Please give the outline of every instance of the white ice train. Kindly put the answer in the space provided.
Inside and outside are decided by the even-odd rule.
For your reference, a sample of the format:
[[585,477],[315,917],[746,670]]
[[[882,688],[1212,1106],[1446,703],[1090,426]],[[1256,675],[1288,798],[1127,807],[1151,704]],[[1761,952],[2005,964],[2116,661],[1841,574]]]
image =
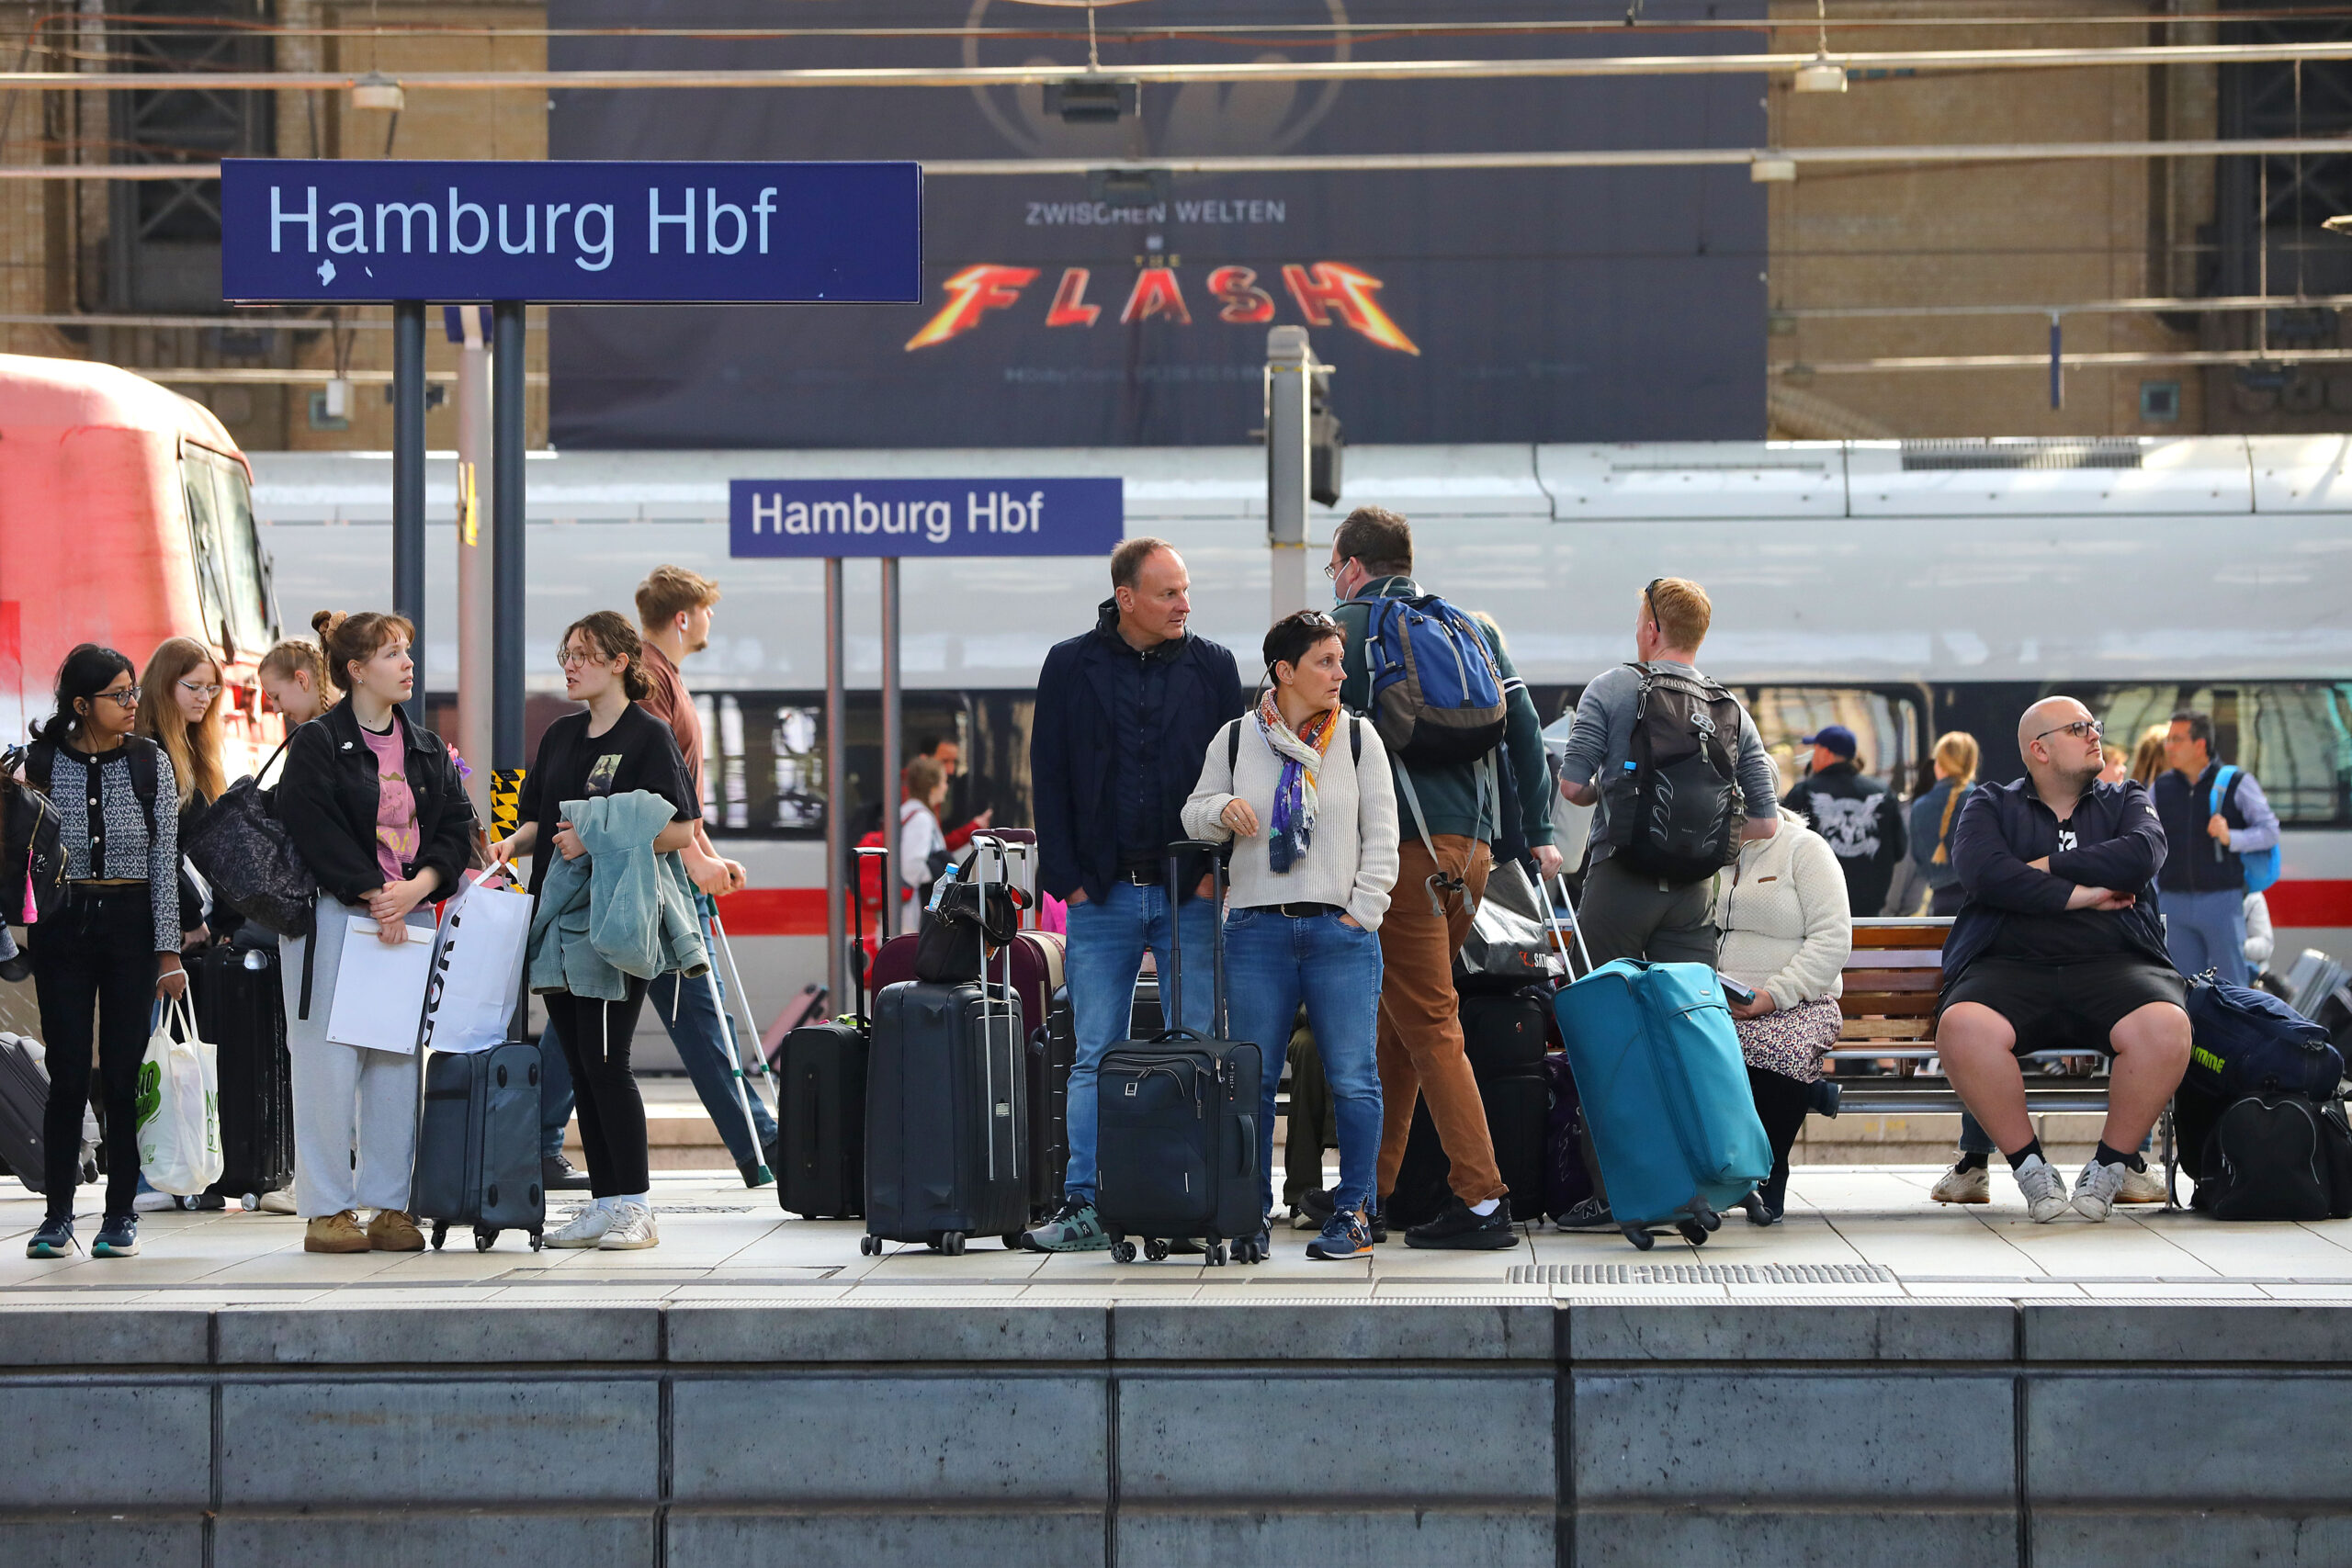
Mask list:
[[[1498,619],[1548,722],[1596,671],[1629,655],[1635,597],[1652,577],[1684,574],[1706,583],[1716,606],[1703,664],[1742,692],[1775,747],[1834,717],[1861,736],[1867,766],[1911,780],[1939,731],[1965,728],[1984,741],[1987,777],[2016,776],[2015,718],[2037,696],[2060,691],[2084,698],[2124,745],[2185,704],[2215,713],[2224,751],[2257,773],[2287,825],[2283,880],[2269,895],[2283,947],[2352,948],[2352,436],[2321,437],[1361,447],[1347,453],[1343,507],[1314,514],[1315,561],[1344,508],[1377,502],[1412,519],[1422,582]],[[567,621],[594,607],[624,607],[649,567],[673,560],[724,581],[713,645],[686,668],[707,707],[711,822],[752,869],[757,889],[726,906],[763,1019],[822,971],[821,579],[815,563],[728,558],[727,484],[731,478],[1123,477],[1127,532],[1170,538],[1190,565],[1196,630],[1231,646],[1251,671],[1270,604],[1261,448],[1213,448],[531,453],[528,461],[527,667],[536,733],[560,705],[553,640]],[[1035,672],[1049,645],[1091,626],[1108,578],[1097,558],[910,562],[902,576],[907,735],[956,734],[971,770],[969,799],[1009,825],[1027,821],[1026,744]],[[286,621],[389,599],[390,466],[386,454],[254,454],[254,503]],[[876,570],[854,562],[848,573],[853,793],[871,800],[878,750]],[[435,694],[455,690],[454,462],[431,462],[427,678]]]

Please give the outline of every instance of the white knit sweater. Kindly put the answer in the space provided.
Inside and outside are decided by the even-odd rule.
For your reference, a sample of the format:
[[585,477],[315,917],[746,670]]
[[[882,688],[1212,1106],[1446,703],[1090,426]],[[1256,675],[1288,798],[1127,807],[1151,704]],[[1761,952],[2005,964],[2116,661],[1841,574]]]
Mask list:
[[1374,725],[1361,720],[1362,761],[1353,760],[1345,719],[1332,737],[1317,777],[1318,817],[1306,854],[1284,874],[1272,872],[1268,852],[1272,801],[1282,761],[1268,745],[1252,713],[1232,722],[1241,725],[1237,767],[1227,768],[1230,725],[1220,728],[1210,740],[1199,779],[1181,815],[1185,830],[1195,839],[1221,842],[1234,837],[1219,818],[1227,804],[1237,797],[1247,800],[1258,816],[1260,833],[1239,842],[1231,860],[1232,908],[1314,901],[1339,906],[1367,930],[1378,930],[1398,872],[1398,820],[1392,769]]
[[1717,875],[1716,920],[1723,933],[1717,964],[1722,973],[1769,993],[1780,1010],[1842,994],[1841,970],[1852,948],[1850,906],[1843,872],[1827,842],[1796,814],[1782,807],[1779,830],[1770,838],[1745,844],[1736,863]]

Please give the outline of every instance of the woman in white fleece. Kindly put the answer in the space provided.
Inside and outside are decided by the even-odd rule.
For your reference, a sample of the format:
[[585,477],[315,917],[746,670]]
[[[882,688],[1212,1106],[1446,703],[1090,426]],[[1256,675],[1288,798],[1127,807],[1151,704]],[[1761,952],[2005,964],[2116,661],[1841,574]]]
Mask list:
[[1344,642],[1339,624],[1321,611],[1303,610],[1274,623],[1261,648],[1271,682],[1255,713],[1227,723],[1211,740],[1198,782],[1182,812],[1183,826],[1196,840],[1240,840],[1231,860],[1232,894],[1226,926],[1228,1023],[1234,1039],[1257,1043],[1265,1055],[1258,1129],[1262,1213],[1272,1209],[1271,1169],[1275,1094],[1295,1012],[1303,1000],[1334,1100],[1341,1165],[1333,1217],[1306,1250],[1310,1258],[1341,1258],[1369,1254],[1372,1245],[1368,1218],[1383,1127],[1374,1037],[1383,964],[1376,936],[1398,869],[1396,806],[1387,755],[1374,727],[1340,710]]
[[1775,835],[1744,844],[1737,861],[1718,875],[1717,923],[1722,932],[1719,972],[1755,989],[1753,1002],[1731,1004],[1757,1109],[1775,1153],[1771,1177],[1747,1206],[1751,1222],[1766,1225],[1781,1218],[1789,1172],[1788,1155],[1806,1117],[1823,1055],[1836,1043],[1841,1029],[1842,969],[1852,946],[1850,906],[1843,872],[1829,844],[1798,815],[1783,807]]

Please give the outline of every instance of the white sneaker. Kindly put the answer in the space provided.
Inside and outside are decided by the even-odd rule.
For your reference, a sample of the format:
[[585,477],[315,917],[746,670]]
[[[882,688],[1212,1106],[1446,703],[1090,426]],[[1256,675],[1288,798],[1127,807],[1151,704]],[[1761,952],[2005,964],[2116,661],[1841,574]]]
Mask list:
[[586,1248],[597,1247],[613,1224],[615,1216],[612,1212],[600,1203],[591,1202],[561,1228],[544,1235],[543,1243],[546,1247],[564,1248]]
[[[2068,1211],[2070,1204],[2063,1177],[2041,1156],[2034,1155],[2012,1172],[2017,1185],[2027,1204],[2030,1219],[2036,1224],[2047,1224]],[[2103,1212],[2095,1217],[2105,1218]]]
[[283,1215],[293,1215],[297,1213],[294,1197],[290,1190],[281,1190],[260,1194],[258,1200],[259,1212]]
[[659,1237],[653,1212],[648,1204],[633,1200],[624,1200],[616,1205],[608,1228],[596,1245],[603,1250],[629,1250],[648,1248],[658,1245]]
[[139,1191],[134,1195],[133,1211],[141,1213],[175,1211],[179,1207],[178,1201],[174,1195],[152,1190]]
[[2132,1174],[2127,1165],[2105,1165],[2094,1158],[2080,1174],[2073,1190],[2072,1208],[2093,1222],[2105,1222],[2127,1177]]
[[2162,1204],[2167,1201],[2166,1187],[2161,1172],[2154,1168],[2134,1169],[2126,1166],[2126,1174],[2115,1196],[2114,1202],[2129,1204]]
[[1931,1190],[1931,1199],[1940,1204],[1983,1204],[1990,1202],[1990,1180],[1988,1166],[1964,1166],[1957,1164],[1946,1171]]

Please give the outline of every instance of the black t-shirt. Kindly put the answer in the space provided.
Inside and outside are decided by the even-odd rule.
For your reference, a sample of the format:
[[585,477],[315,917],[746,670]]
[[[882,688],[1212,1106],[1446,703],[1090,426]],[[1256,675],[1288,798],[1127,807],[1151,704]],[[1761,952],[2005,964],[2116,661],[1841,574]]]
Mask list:
[[520,818],[538,825],[530,886],[536,896],[554,855],[553,840],[562,818],[562,803],[641,790],[659,795],[673,806],[673,821],[699,820],[699,802],[688,785],[684,763],[670,727],[632,703],[605,734],[592,737],[587,733],[592,716],[583,710],[557,720],[544,735],[537,762],[526,777],[518,804]]
[[[2080,909],[2050,914],[2007,913],[1987,953],[1994,956],[2052,965],[2137,953],[2120,911]],[[2057,852],[2070,852],[2079,846],[2071,820],[2057,825]]]

